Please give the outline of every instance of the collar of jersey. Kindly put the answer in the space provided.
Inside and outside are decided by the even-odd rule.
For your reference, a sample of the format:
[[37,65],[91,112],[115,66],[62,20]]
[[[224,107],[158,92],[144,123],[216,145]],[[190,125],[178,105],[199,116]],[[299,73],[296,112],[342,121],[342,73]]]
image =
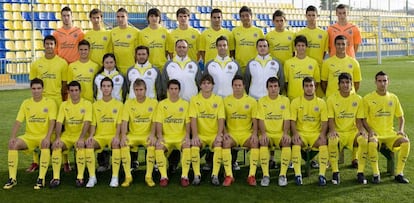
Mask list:
[[272,57],[270,57],[270,54],[267,54],[267,55],[263,57],[259,55],[256,56],[255,60],[260,63],[262,67],[265,67],[267,63],[271,60],[272,60]]
[[180,57],[177,55],[176,55],[173,60],[173,62],[175,62],[180,65],[180,66],[182,69],[185,68],[185,65],[190,62],[191,62],[191,60],[188,56],[188,55],[184,57]]
[[102,73],[103,75],[109,77],[109,78],[113,78],[115,76],[119,74],[117,70],[115,68],[113,71],[109,72],[108,70],[104,69],[104,71]]

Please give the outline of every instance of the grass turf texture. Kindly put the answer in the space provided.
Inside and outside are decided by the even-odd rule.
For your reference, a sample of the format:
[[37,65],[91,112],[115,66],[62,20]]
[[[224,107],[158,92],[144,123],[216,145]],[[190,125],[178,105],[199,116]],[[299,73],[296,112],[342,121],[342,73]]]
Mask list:
[[[332,176],[331,169],[327,170],[328,187],[319,187],[317,183],[318,171],[313,169],[310,177],[303,177],[304,185],[300,187],[294,185],[293,170],[288,170],[288,187],[277,187],[278,169],[271,169],[271,186],[264,188],[259,186],[253,187],[247,185],[246,180],[248,173],[248,166],[242,166],[241,171],[234,171],[236,182],[229,188],[211,186],[209,174],[203,174],[201,186],[182,188],[179,184],[180,172],[170,176],[170,185],[166,188],[161,188],[157,185],[153,188],[147,187],[144,182],[145,167],[141,166],[139,171],[134,173],[134,182],[130,188],[110,188],[108,185],[110,181],[111,171],[101,174],[97,173],[98,183],[94,188],[75,188],[75,181],[76,175],[74,171],[69,174],[61,173],[61,185],[55,189],[46,188],[39,191],[32,190],[37,177],[37,172],[29,174],[24,171],[31,162],[32,154],[19,153],[18,185],[10,190],[0,189],[0,202],[49,202],[53,201],[66,202],[130,202],[134,201],[145,202],[209,202],[213,201],[224,202],[334,202],[360,202],[364,201],[375,202],[410,202],[414,184],[403,185],[395,183],[393,177],[386,173],[386,159],[380,154],[380,166],[382,182],[378,185],[371,184],[372,173],[369,163],[367,163],[366,175],[368,180],[368,185],[357,185],[356,180],[356,170],[350,168],[350,151],[345,150],[345,164],[340,164],[341,184],[336,186],[330,182]],[[359,94],[362,95],[375,90],[374,79],[375,73],[381,70],[385,71],[390,77],[389,91],[398,95],[404,109],[406,122],[405,131],[411,138],[414,133],[414,98],[411,89],[414,85],[414,57],[403,57],[399,58],[384,59],[382,65],[376,65],[376,60],[360,60],[363,80],[360,86]],[[0,128],[0,158],[0,184],[4,184],[8,180],[7,157],[7,145],[13,123],[22,100],[30,96],[30,90],[14,90],[12,91],[0,91],[0,113],[1,117]],[[412,156],[414,150],[411,148],[411,154],[405,169],[405,176],[414,181],[414,160]],[[52,175],[52,171],[50,166],[47,176],[47,187]],[[259,183],[262,174],[259,168],[257,175]],[[158,182],[159,175],[154,173],[155,181]],[[143,153],[140,151],[140,159],[143,164]],[[239,161],[243,153],[239,152]],[[70,157],[73,163],[72,151]],[[281,153],[278,150],[276,157]],[[122,176],[120,182],[124,181]]]

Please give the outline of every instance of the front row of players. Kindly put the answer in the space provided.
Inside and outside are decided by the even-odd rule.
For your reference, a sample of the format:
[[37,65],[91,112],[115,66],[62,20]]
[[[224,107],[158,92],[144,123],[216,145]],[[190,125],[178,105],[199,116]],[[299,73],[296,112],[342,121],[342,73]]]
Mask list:
[[[147,148],[145,181],[149,187],[155,186],[152,176],[155,162],[160,172],[160,186],[168,186],[167,163],[166,155],[174,149],[182,150],[182,164],[181,186],[188,186],[190,182],[188,174],[192,164],[194,174],[193,185],[199,185],[201,180],[200,165],[200,149],[210,146],[214,153],[211,181],[213,185],[220,185],[219,171],[222,163],[225,171],[224,186],[230,186],[235,180],[232,173],[231,147],[242,146],[250,149],[250,168],[247,180],[249,185],[256,185],[256,169],[260,162],[263,173],[260,185],[268,186],[270,182],[269,167],[269,148],[281,148],[281,164],[278,185],[287,186],[286,172],[291,161],[293,165],[296,185],[302,185],[301,164],[303,150],[319,150],[319,185],[326,185],[325,171],[329,160],[332,167],[332,184],[339,184],[338,153],[345,147],[351,149],[357,146],[358,162],[357,181],[362,184],[368,183],[363,174],[367,159],[373,168],[373,183],[380,183],[380,173],[378,167],[378,148],[383,145],[393,151],[399,151],[395,180],[400,183],[409,183],[402,173],[410,150],[410,143],[404,131],[404,118],[402,109],[397,96],[387,91],[389,77],[382,71],[374,76],[377,89],[363,98],[352,92],[352,77],[347,73],[341,73],[338,78],[339,92],[328,98],[327,102],[315,96],[315,81],[309,77],[304,78],[303,83],[304,95],[295,99],[290,103],[288,98],[279,94],[280,86],[277,77],[270,77],[266,83],[268,95],[257,101],[245,94],[243,78],[237,75],[232,80],[233,94],[223,99],[213,93],[214,79],[209,75],[203,75],[200,84],[201,91],[188,102],[180,98],[180,83],[176,80],[170,80],[167,85],[168,98],[160,102],[146,97],[146,83],[138,78],[134,83],[133,88],[136,98],[127,100],[125,105],[111,96],[113,81],[109,78],[104,78],[101,82],[102,99],[92,104],[80,97],[81,88],[79,83],[75,81],[68,84],[68,91],[71,99],[62,103],[58,114],[55,102],[42,96],[43,88],[43,80],[33,79],[31,83],[32,98],[25,100],[19,110],[9,143],[8,161],[9,179],[3,188],[10,189],[17,184],[18,150],[32,150],[39,146],[41,151],[39,177],[33,189],[42,189],[45,185],[45,177],[52,153],[53,178],[50,182],[51,188],[60,185],[60,165],[62,161],[62,152],[75,146],[78,171],[76,185],[80,187],[85,185],[83,172],[88,169],[89,179],[85,187],[94,187],[97,182],[95,174],[95,152],[107,147],[112,148],[112,177],[110,183],[110,187],[118,187],[120,163],[124,168],[125,178],[121,186],[127,187],[133,182],[130,170],[130,147],[141,145]],[[26,131],[23,136],[15,137],[22,122],[26,122]],[[398,118],[398,132],[393,130],[393,117]],[[67,129],[62,133],[63,123]]]

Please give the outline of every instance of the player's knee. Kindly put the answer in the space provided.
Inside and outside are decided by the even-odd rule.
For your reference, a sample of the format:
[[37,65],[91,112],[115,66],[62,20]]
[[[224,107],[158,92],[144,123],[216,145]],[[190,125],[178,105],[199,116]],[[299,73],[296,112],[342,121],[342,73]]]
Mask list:
[[370,137],[368,140],[368,142],[374,142],[378,143],[378,141],[376,137]]
[[156,151],[157,150],[163,150],[164,149],[164,145],[162,143],[158,142],[155,144]]
[[[183,143],[182,146],[182,148],[190,148],[191,146],[191,144],[186,142],[187,143]],[[195,147],[200,147],[198,146],[192,146]]]

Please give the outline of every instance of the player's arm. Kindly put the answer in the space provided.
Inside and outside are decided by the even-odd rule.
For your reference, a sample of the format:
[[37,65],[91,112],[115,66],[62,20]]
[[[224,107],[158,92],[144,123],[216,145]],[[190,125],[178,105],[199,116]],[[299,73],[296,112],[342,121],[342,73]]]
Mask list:
[[216,121],[218,122],[218,127],[217,136],[222,136],[224,134],[224,130],[225,120],[224,118],[220,118]]
[[367,132],[365,128],[364,129],[363,120],[362,118],[356,118],[356,126],[358,130],[358,135],[360,135],[366,137],[367,137]]
[[42,141],[41,147],[44,148],[49,148],[50,146],[50,144],[51,136],[55,128],[55,124],[56,120],[55,119],[51,119],[50,121],[49,119],[49,126],[48,131],[45,137]]
[[85,137],[88,132],[91,125],[91,121],[84,121],[83,124],[83,126],[80,134],[79,137],[77,144],[79,148],[83,148],[84,147],[84,143]]
[[296,120],[290,120],[290,129],[292,133],[292,142],[293,144],[298,143],[300,143],[301,142],[300,137],[300,135],[298,131],[297,132],[296,124]]
[[328,81],[325,81],[321,80],[321,88],[324,93],[326,93],[327,85],[328,85]]
[[62,81],[61,84],[61,91],[62,101],[66,101],[68,97],[67,88],[67,81]]
[[398,117],[398,125],[399,123],[398,127],[398,131],[397,134],[400,135],[406,136],[405,131],[404,133],[405,119],[402,115],[401,117]]
[[356,92],[358,91],[360,86],[360,82],[354,82],[355,93]]
[[56,137],[56,141],[59,140],[60,140],[62,131],[62,123],[58,121],[56,123],[55,131]]
[[159,143],[163,143],[164,141],[164,140],[162,132],[163,124],[159,122],[157,122],[155,123],[156,131],[157,139]]
[[127,146],[127,139],[128,125],[128,121],[124,120],[122,120],[120,132],[120,146],[123,147]]
[[13,126],[10,138],[9,145],[15,145],[13,144],[17,141],[16,136],[18,132],[21,125],[21,122],[17,120],[16,120]]
[[336,130],[335,125],[335,119],[333,118],[328,118],[328,125],[329,131],[328,131],[329,133],[327,134],[329,138],[339,137],[339,136]]
[[328,130],[328,121],[321,121],[321,126],[320,137],[326,139]]
[[257,119],[258,127],[258,131],[259,131],[261,136],[260,139],[260,145],[265,145],[266,142],[267,144],[269,140],[266,132],[266,129],[265,125],[264,120],[260,119]]
[[186,130],[185,135],[183,140],[185,144],[186,143],[190,143],[189,142],[191,143],[190,135],[191,129],[191,125],[190,123],[192,122],[188,122],[188,124],[187,122],[185,126]]
[[149,135],[147,139],[148,142],[150,146],[155,146],[157,140],[156,135],[156,125],[155,123],[151,123],[151,130]]
[[368,137],[370,138],[376,136],[375,130],[374,132],[373,129],[368,125],[370,124],[368,124],[366,119],[362,119],[363,126],[368,132]]
[[199,146],[201,145],[200,140],[198,134],[197,118],[193,117],[190,117],[190,125],[192,137],[191,141],[191,145],[194,146]]

